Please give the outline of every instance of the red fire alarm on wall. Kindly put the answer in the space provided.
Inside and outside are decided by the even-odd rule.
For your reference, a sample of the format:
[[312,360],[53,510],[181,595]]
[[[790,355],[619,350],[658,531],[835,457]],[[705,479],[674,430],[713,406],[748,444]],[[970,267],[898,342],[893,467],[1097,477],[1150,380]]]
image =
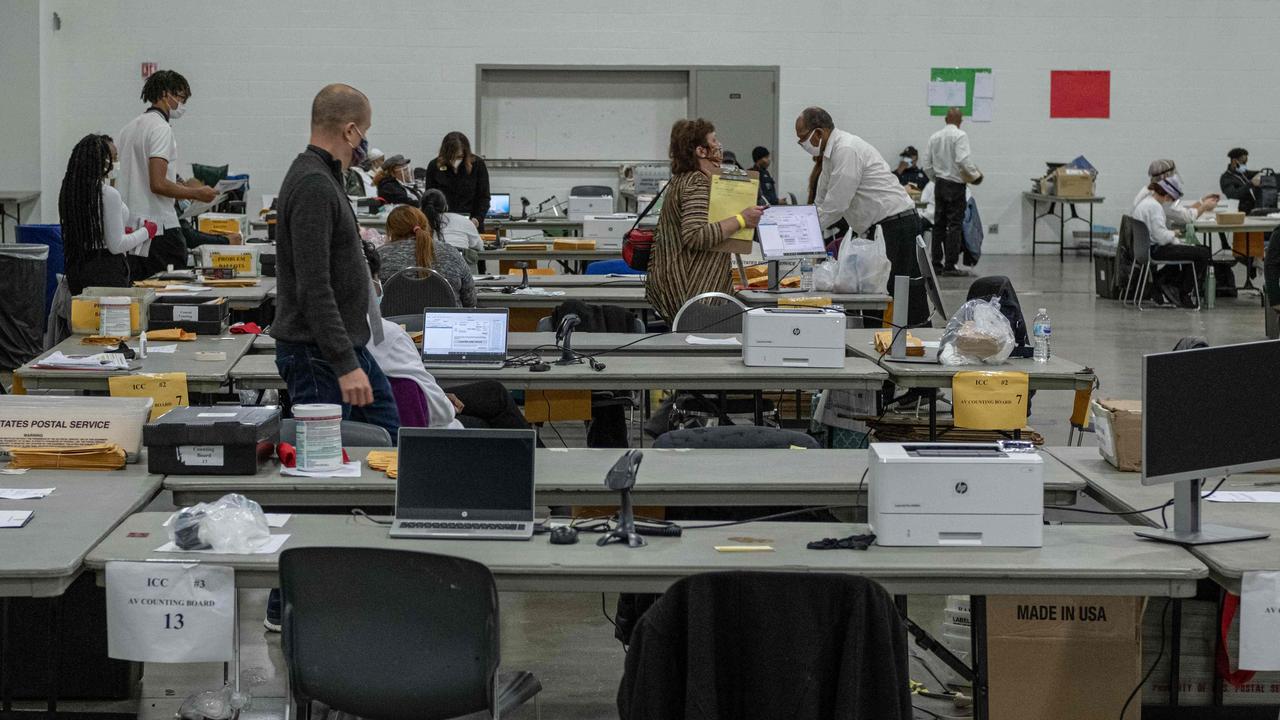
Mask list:
[[144,80],[150,77],[153,73],[157,71],[158,67],[157,63],[153,62],[143,62],[141,65],[141,75]]

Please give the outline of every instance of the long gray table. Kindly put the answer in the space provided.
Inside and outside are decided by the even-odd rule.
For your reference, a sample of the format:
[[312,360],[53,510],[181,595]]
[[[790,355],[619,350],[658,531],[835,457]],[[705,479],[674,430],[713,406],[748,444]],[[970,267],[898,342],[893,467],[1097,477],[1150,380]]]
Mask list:
[[[265,277],[256,278],[258,284],[251,287],[207,287],[196,295],[222,297],[226,298],[229,309],[236,311],[254,310],[258,308],[270,297],[275,297],[276,277]],[[188,293],[171,293],[172,297],[183,297]],[[189,283],[175,280],[171,283],[176,285]],[[159,297],[167,296],[161,290],[156,290]]]
[[[552,364],[548,372],[532,372],[526,367],[510,367],[499,369],[432,369],[432,375],[445,386],[483,380],[503,382],[509,389],[577,389],[628,390],[658,388],[677,388],[691,390],[738,390],[828,388],[859,390],[878,389],[889,375],[870,361],[860,358],[847,358],[844,368],[747,367],[737,356],[694,355],[677,357],[655,356],[607,356],[603,371],[594,371],[586,363],[563,366]],[[270,355],[253,354],[243,357],[230,372],[232,382],[237,389],[284,389],[284,384]]]
[[[784,505],[813,506],[865,504],[865,488],[858,485],[867,466],[867,450],[668,450],[647,448],[632,497],[642,505],[734,507]],[[264,465],[255,476],[172,475],[165,478],[165,488],[173,492],[175,503],[183,506],[216,499],[234,491],[268,506],[311,506],[341,508],[394,505],[395,481],[363,464],[360,478],[303,478],[282,476],[275,464]],[[611,505],[617,502],[617,493],[604,487],[603,478],[622,451],[601,449],[538,449],[535,456],[536,502],[540,505]],[[1085,481],[1053,457],[1045,454],[1045,503],[1063,506],[1073,505]],[[347,448],[351,458],[365,460],[368,448]]]
[[[674,333],[645,335],[618,333],[575,333],[571,344],[575,350],[582,353],[603,353],[601,359],[607,361],[607,357],[627,355],[713,355],[738,357],[743,353],[739,335],[727,333]],[[559,357],[554,332],[509,332],[507,350],[514,355],[537,349],[550,361]],[[252,353],[274,354],[276,342],[271,336],[265,334],[256,336],[251,349]],[[688,343],[689,336],[713,339],[738,339],[740,343],[731,345],[721,344],[709,345]]]
[[0,511],[31,510],[35,514],[24,528],[0,529],[0,597],[55,597],[60,595],[76,580],[83,568],[83,560],[90,550],[124,519],[146,505],[160,491],[163,476],[147,474],[145,460],[118,471],[75,471],[31,470],[21,475],[0,475],[0,487],[28,489],[54,487],[55,492],[44,498],[32,500],[0,500]]
[[[552,275],[536,274],[528,274],[528,284],[532,287],[562,288],[601,287],[644,287],[646,275],[630,275],[615,277],[604,275],[589,275],[557,273]],[[500,288],[520,285],[522,275],[517,271],[513,274],[501,275],[473,275],[473,280],[477,288]]]
[[495,287],[477,288],[476,293],[477,307],[539,308],[552,309],[566,302],[575,300],[591,304],[610,304],[632,309],[646,309],[651,307],[646,299],[644,285],[608,285],[596,287],[541,287],[528,291],[505,293]]
[[[147,358],[134,360],[139,366],[135,369],[114,372],[37,369],[29,363],[14,371],[28,390],[49,389],[107,392],[109,388],[108,379],[113,376],[136,374],[182,372],[187,373],[188,391],[192,393],[218,393],[227,385],[230,371],[247,352],[253,340],[251,335],[229,335],[225,336],[201,336],[190,342],[150,341],[151,345],[177,344],[174,354],[149,353]],[[37,362],[56,350],[68,355],[88,355],[103,352],[106,348],[81,344],[82,335],[73,335],[33,361]],[[196,360],[196,352],[225,352],[225,359],[208,361]],[[137,349],[137,338],[128,340],[129,347]]]
[[487,249],[478,252],[478,260],[507,261],[552,261],[565,263],[578,262],[586,263],[602,260],[614,260],[622,258],[621,249],[559,250],[549,247],[544,250],[532,250],[516,244],[500,249]]
[[[1190,547],[1192,553],[1208,566],[1215,581],[1231,593],[1240,593],[1242,574],[1246,572],[1280,570],[1280,504],[1256,503],[1220,503],[1204,500],[1201,504],[1203,522],[1269,531],[1273,534],[1267,539]],[[1169,484],[1148,486],[1141,485],[1141,472],[1120,472],[1099,455],[1097,448],[1054,448],[1049,451],[1088,482],[1087,492],[1110,510],[1120,512],[1156,507],[1173,498],[1173,486]],[[1272,474],[1245,474],[1231,477],[1221,486],[1223,490],[1257,491],[1278,489],[1271,484],[1280,482],[1280,476]],[[1161,513],[1157,511],[1124,516],[1132,523],[1155,527],[1161,527]],[[1159,544],[1135,537],[1134,541],[1144,549]],[[1166,514],[1172,523],[1172,506]]]

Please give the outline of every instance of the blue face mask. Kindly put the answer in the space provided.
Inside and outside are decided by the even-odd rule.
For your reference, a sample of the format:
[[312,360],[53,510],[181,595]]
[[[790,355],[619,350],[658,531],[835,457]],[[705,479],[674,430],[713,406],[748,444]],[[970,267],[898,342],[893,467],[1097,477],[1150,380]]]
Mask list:
[[1247,172],[1247,165],[1243,163],[1242,163],[1237,166],[1237,168],[1238,172],[1243,173]]

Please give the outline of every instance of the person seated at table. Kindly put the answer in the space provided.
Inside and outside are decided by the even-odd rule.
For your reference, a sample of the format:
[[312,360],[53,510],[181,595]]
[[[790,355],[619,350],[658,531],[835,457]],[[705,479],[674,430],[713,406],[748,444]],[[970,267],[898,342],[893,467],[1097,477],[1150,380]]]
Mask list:
[[1229,162],[1228,167],[1220,177],[1220,188],[1226,197],[1237,200],[1239,211],[1249,213],[1257,206],[1257,190],[1261,185],[1262,177],[1260,171],[1250,171],[1247,166],[1249,155],[1248,149],[1238,147],[1230,150],[1228,154]]
[[[1166,219],[1170,230],[1179,229],[1215,209],[1220,199],[1220,195],[1216,193],[1209,193],[1194,203],[1176,202],[1166,208]],[[1169,159],[1158,159],[1149,164],[1148,171],[1148,179],[1134,199],[1133,208],[1152,194],[1151,185],[1169,177],[1179,177],[1175,162]]]
[[[402,427],[526,429],[530,427],[505,386],[495,381],[481,381],[454,387],[446,393],[423,365],[420,350],[408,333],[399,325],[381,317],[383,341],[367,344],[367,350],[390,381],[396,401]],[[380,255],[369,242],[364,242],[364,252],[369,271],[374,279],[375,293],[381,300]]]
[[81,139],[73,148],[61,186],[58,203],[61,226],[66,279],[71,295],[79,295],[86,286],[130,287],[132,278],[125,253],[148,244],[158,232],[158,224],[144,219],[137,230],[127,227],[131,213],[110,181],[114,178],[116,151],[112,139],[108,135],[90,134]]
[[1194,260],[1194,274],[1189,266],[1170,266],[1159,270],[1156,279],[1157,297],[1163,296],[1171,302],[1177,301],[1184,307],[1193,308],[1197,307],[1194,293],[1196,279],[1204,279],[1211,252],[1207,246],[1184,243],[1179,233],[1169,229],[1165,209],[1183,196],[1180,180],[1175,176],[1166,178],[1150,185],[1151,195],[1138,204],[1132,215],[1133,219],[1145,223],[1150,237],[1150,254],[1153,261]]
[[909,185],[914,187],[922,192],[930,183],[928,175],[920,168],[918,150],[913,146],[908,145],[900,154],[900,162],[892,171],[904,187]]
[[383,165],[375,176],[375,183],[378,197],[390,204],[417,206],[420,201],[420,196],[414,184],[411,167],[409,159],[397,154],[385,160]]
[[476,292],[471,270],[461,253],[443,240],[444,195],[437,190],[429,190],[424,198],[424,210],[409,206],[396,207],[387,217],[386,233],[388,242],[378,250],[381,262],[380,280],[385,283],[398,273],[409,267],[431,268],[442,274],[454,290],[462,307],[476,307]]

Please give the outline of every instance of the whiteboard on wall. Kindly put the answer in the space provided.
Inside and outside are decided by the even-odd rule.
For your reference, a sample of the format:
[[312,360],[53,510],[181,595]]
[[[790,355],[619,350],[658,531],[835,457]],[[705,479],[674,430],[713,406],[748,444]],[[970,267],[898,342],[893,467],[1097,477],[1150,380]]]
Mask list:
[[489,159],[557,160],[659,160],[666,157],[671,124],[687,115],[689,98],[689,72],[685,69],[518,68],[486,68],[478,70],[478,153]]

